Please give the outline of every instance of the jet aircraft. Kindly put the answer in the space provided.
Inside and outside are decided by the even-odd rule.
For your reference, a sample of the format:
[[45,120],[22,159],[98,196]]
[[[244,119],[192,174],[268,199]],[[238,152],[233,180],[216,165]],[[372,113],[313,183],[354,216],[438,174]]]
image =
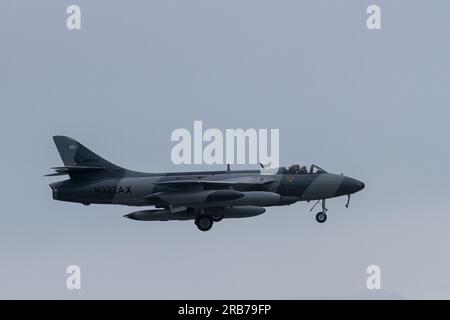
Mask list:
[[153,206],[154,209],[136,211],[123,216],[127,218],[142,221],[192,220],[201,231],[209,231],[215,222],[219,222],[224,218],[243,218],[256,216],[265,213],[266,207],[290,205],[300,201],[316,201],[311,211],[321,202],[321,211],[316,214],[316,221],[323,224],[327,219],[326,199],[342,196],[348,196],[346,207],[348,207],[350,195],[365,188],[364,182],[339,174],[329,173],[314,164],[308,170],[306,166],[294,165],[287,167],[281,167],[270,173],[261,165],[261,170],[231,170],[228,165],[226,170],[218,171],[177,172],[165,173],[143,173],[122,168],[104,159],[70,137],[54,135],[53,139],[65,166],[52,168],[55,172],[46,176],[68,175],[69,179],[50,184],[53,199],[84,204],[116,204],[132,206]]

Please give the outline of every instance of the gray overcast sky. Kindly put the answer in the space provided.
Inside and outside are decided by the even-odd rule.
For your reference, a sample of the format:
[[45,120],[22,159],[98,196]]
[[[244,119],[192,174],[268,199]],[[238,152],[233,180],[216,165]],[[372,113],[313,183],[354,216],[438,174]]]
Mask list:
[[[2,202],[0,232],[0,298],[276,298],[367,297],[450,298],[449,213],[449,118],[450,82],[449,1],[270,1],[266,0],[196,1],[30,1],[6,0],[0,2],[0,127],[2,180],[0,190]],[[332,172],[341,172],[364,181],[367,189],[355,196],[347,210],[344,198],[329,201],[328,223],[320,226],[309,212],[310,204],[301,203],[288,207],[269,209],[264,215],[250,219],[222,221],[206,234],[197,230],[192,222],[139,223],[121,217],[135,208],[115,206],[88,206],[53,201],[48,184],[58,178],[43,178],[49,167],[62,164],[51,138],[55,134],[70,135],[109,160],[131,169],[154,172],[218,168],[205,166],[176,166],[170,162],[171,132],[178,127],[192,129],[194,120],[202,120],[206,128],[280,128],[280,163],[315,163]],[[374,294],[366,289],[366,266],[373,264],[381,266],[383,292]],[[75,292],[65,289],[65,268],[72,263],[82,268],[82,291]],[[82,31],[68,31],[65,25],[67,5],[77,3],[82,9]],[[366,28],[366,6],[375,3],[382,7],[382,30],[370,31]]]

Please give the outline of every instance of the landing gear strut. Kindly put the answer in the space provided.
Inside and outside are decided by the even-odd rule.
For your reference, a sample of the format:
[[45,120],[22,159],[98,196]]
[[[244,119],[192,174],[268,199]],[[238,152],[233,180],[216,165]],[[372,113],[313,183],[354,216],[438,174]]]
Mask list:
[[324,223],[327,219],[326,211],[327,213],[328,209],[326,208],[325,199],[322,199],[322,200],[318,200],[311,210],[310,210],[311,212],[318,203],[320,201],[322,202],[322,211],[317,213],[316,216],[316,221],[320,223]]
[[196,217],[195,222],[196,226],[202,231],[207,231],[211,229],[213,225],[213,219],[211,216],[202,214]]
[[352,195],[349,194],[347,195],[348,199],[347,197],[347,202],[345,206],[347,209],[349,206],[350,200],[350,196]]

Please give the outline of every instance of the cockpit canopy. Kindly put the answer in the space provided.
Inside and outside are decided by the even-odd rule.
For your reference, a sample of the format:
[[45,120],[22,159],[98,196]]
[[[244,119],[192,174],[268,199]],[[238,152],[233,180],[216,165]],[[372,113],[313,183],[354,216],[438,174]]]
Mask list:
[[290,174],[316,174],[327,173],[327,172],[318,166],[313,164],[308,171],[306,166],[300,166],[299,164],[295,164],[288,167],[280,167],[279,173]]

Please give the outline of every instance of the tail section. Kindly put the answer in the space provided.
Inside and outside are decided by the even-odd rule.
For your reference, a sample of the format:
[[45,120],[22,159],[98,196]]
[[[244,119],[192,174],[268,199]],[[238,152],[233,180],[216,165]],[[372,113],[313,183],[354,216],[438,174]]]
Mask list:
[[104,159],[84,146],[80,143],[73,139],[69,137],[63,136],[54,136],[53,139],[64,164],[67,167],[83,167],[120,170],[124,168],[119,167]]

